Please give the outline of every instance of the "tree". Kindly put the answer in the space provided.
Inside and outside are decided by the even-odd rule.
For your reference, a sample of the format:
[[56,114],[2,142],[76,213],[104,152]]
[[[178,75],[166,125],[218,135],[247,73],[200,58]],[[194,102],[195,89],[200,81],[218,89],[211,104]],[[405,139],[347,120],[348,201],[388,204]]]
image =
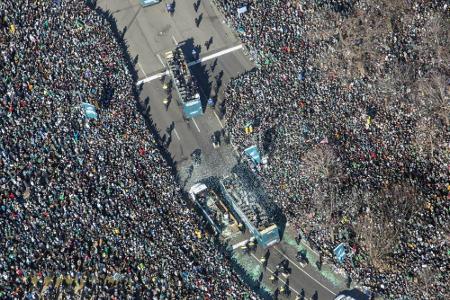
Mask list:
[[303,173],[309,180],[314,182],[321,181],[325,180],[333,182],[339,181],[342,177],[342,165],[339,160],[339,159],[335,154],[331,146],[327,144],[318,144],[304,154],[302,161]]
[[302,161],[303,176],[307,178],[309,182],[313,187],[312,203],[322,222],[326,225],[329,235],[333,240],[333,229],[332,216],[340,202],[339,192],[341,188],[342,176],[342,165],[332,149],[332,147],[327,144],[318,144],[304,154]]
[[376,217],[368,211],[360,216],[354,226],[354,230],[361,248],[367,252],[369,260],[374,266],[381,270],[386,268],[386,259],[394,250],[398,244],[400,235],[398,231],[390,220],[389,220],[384,216],[378,216]]
[[425,298],[432,298],[432,294],[430,290],[433,284],[435,283],[436,279],[436,273],[434,269],[429,266],[425,266],[419,273],[418,276],[420,288],[420,290]]
[[414,146],[417,151],[419,156],[424,157],[434,157],[434,151],[437,145],[444,142],[443,129],[436,124],[436,120],[429,117],[423,117],[417,121],[413,138]]
[[413,46],[417,54],[422,57],[427,61],[428,61],[433,68],[439,68],[448,69],[448,63],[450,56],[448,49],[448,45],[450,40],[450,27],[447,16],[440,12],[433,11],[426,21],[424,27],[427,30],[422,30],[418,32],[419,36],[419,42]]
[[449,89],[446,77],[442,74],[435,72],[424,79],[417,82],[417,103],[422,113],[426,116],[433,118],[438,118],[443,121],[445,126],[449,125],[450,106]]
[[382,269],[387,266],[388,259],[396,248],[400,240],[401,233],[407,230],[406,225],[411,217],[419,208],[421,203],[421,198],[413,184],[409,183],[397,183],[384,188],[375,194],[357,192],[356,195],[366,194],[365,199],[371,199],[366,209],[359,217],[354,227],[357,238],[361,246],[368,254],[370,260],[373,265]]

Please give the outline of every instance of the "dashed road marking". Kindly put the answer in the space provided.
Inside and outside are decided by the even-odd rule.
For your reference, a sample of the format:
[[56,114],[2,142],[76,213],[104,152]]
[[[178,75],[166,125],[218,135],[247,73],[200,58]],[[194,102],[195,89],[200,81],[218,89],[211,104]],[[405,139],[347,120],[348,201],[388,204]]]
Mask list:
[[286,258],[293,264],[301,271],[317,283],[322,287],[328,291],[333,295],[337,295],[327,287],[320,282],[316,279],[314,278],[304,270],[302,268],[298,267],[298,265],[290,259],[280,251],[276,248],[278,247],[272,247],[276,250]]
[[[298,268],[300,269],[300,267],[293,261],[287,256],[283,253],[276,247],[272,247],[276,250],[284,257],[287,259],[294,265]],[[303,268],[307,265],[306,264],[299,262],[299,263]]]
[[200,131],[200,130],[197,124],[198,123],[196,123],[194,118],[192,118],[192,120],[194,124],[198,131],[199,133]]
[[153,80],[158,79],[164,76],[169,74],[169,72],[167,71],[159,73],[158,73],[149,77],[143,79],[138,81],[137,84],[138,85],[149,82]]
[[220,120],[220,119],[214,110],[213,111],[213,112],[219,123],[222,129],[223,127],[224,129],[224,127],[221,121]]
[[[289,286],[289,290],[290,290],[294,292],[298,295],[300,295],[300,293],[296,290],[293,288]],[[258,258],[252,253],[251,252],[251,256],[255,258],[260,264],[262,264]],[[278,276],[278,280],[280,281],[284,284],[286,284],[286,282]],[[274,274],[274,270],[273,272],[267,265],[266,269],[273,274]]]
[[175,128],[174,130],[173,130],[178,140],[181,140],[179,135],[176,130]]
[[177,44],[178,46],[178,43],[174,36],[172,34],[172,39],[176,46]]
[[147,76],[141,64],[138,62],[138,65],[140,68],[145,77],[147,77]]
[[164,62],[159,54],[156,54],[157,57],[165,69],[165,67],[166,67],[164,63]]

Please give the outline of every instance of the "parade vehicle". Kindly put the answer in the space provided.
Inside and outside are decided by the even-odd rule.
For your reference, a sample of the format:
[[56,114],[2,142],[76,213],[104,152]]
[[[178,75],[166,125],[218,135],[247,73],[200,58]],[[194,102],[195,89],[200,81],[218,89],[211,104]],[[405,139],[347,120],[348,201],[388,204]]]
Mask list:
[[260,245],[265,248],[274,245],[280,241],[280,235],[278,226],[272,221],[273,213],[264,207],[265,197],[263,192],[254,190],[248,180],[242,177],[243,174],[232,173],[231,176],[226,177],[220,181],[221,193],[222,193],[227,204],[235,215],[239,218],[241,223],[243,223]]
[[178,95],[177,100],[182,108],[184,117],[188,119],[198,116],[203,114],[203,110],[199,90],[196,79],[192,76],[180,44],[174,50],[165,53],[169,74],[172,79],[177,95]]
[[190,197],[194,203],[201,212],[213,230],[216,235],[220,234],[225,228],[234,222],[234,220],[225,204],[219,196],[213,189],[209,188],[203,183],[197,183],[190,188],[189,193]]

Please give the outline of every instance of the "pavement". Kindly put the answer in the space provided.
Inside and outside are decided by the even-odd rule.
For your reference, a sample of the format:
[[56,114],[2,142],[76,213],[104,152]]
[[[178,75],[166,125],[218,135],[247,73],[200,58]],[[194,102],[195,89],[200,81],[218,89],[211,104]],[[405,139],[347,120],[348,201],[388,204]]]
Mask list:
[[[276,288],[280,291],[281,287],[289,286],[290,293],[287,295],[281,293],[277,299],[294,299],[302,296],[306,299],[333,299],[341,291],[346,290],[346,277],[335,272],[335,267],[324,263],[319,271],[316,262],[319,258],[319,254],[309,247],[309,245],[303,240],[298,243],[295,239],[296,234],[294,230],[288,226],[285,231],[281,242],[268,248],[264,248],[257,246],[255,250],[249,251],[245,245],[249,241],[250,235],[247,231],[241,235],[236,235],[231,238],[229,242],[229,248],[232,253],[232,258],[250,275],[251,280],[260,282],[260,288],[268,293],[274,295]],[[277,280],[273,280],[271,277],[277,269],[277,265],[286,259],[289,261],[289,268],[291,272],[286,276],[279,274]],[[295,258],[298,251],[305,251],[309,263],[298,262]],[[267,258],[267,265],[262,261],[263,256]],[[269,254],[267,257],[267,250]]]
[[[103,9],[112,13],[129,46],[131,57],[137,61],[138,83],[143,86],[139,99],[147,109],[146,113],[153,121],[160,135],[166,142],[167,147],[176,165],[182,185],[187,188],[202,179],[213,176],[220,177],[229,174],[233,166],[237,163],[238,157],[232,146],[222,142],[220,147],[214,148],[211,141],[211,135],[216,131],[222,129],[226,120],[221,119],[215,108],[206,107],[204,114],[191,120],[184,119],[181,110],[176,99],[172,99],[167,107],[162,100],[168,97],[167,91],[163,89],[163,81],[167,80],[165,62],[165,53],[174,49],[177,44],[184,43],[183,50],[188,57],[194,46],[201,45],[200,60],[191,62],[190,67],[191,72],[199,82],[201,95],[204,101],[211,96],[217,97],[220,103],[223,90],[231,79],[246,71],[253,69],[254,65],[244,54],[241,43],[227,25],[223,17],[210,1],[202,0],[198,12],[194,12],[193,1],[176,1],[174,16],[170,16],[165,9],[167,0],[153,6],[142,8],[137,0],[98,0],[96,4]],[[260,258],[266,250],[257,248],[251,255],[242,253],[239,246],[233,252],[233,256],[241,258],[254,274],[260,273],[262,285],[270,292],[288,280],[282,277],[275,283],[271,282],[270,275],[283,258],[289,258],[292,272],[288,279],[291,292],[290,298],[282,296],[281,299],[295,299],[295,295],[303,293],[307,297],[313,297],[315,292],[318,299],[334,299],[334,295],[342,288],[338,281],[334,282],[309,265],[303,266],[292,259],[298,249],[287,239],[290,235],[286,234],[282,242],[272,248],[266,269],[261,265]],[[200,165],[193,164],[191,157],[192,152],[198,149],[202,152]],[[241,234],[233,237],[229,242],[236,243],[248,238],[248,234]],[[204,42],[212,38],[213,43],[207,50]],[[201,15],[201,22],[197,28],[194,19]]]

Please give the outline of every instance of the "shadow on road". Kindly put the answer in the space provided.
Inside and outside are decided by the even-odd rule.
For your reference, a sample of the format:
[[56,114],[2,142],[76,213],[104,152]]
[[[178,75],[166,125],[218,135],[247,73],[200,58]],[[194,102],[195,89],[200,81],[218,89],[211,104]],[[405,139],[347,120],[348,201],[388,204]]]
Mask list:
[[[135,67],[138,62],[138,58],[137,56],[133,59],[128,49],[128,45],[124,37],[124,33],[127,29],[126,28],[122,31],[118,29],[117,22],[112,12],[108,10],[106,11],[97,6],[97,1],[93,0],[87,2],[87,4],[100,15],[104,18],[109,25],[113,33],[114,37],[118,43],[121,50],[128,71],[134,83],[138,81],[138,75]],[[138,88],[136,85],[132,85],[132,91],[137,109],[144,119],[146,127],[152,134],[155,140],[155,144],[158,149],[171,168],[172,173],[179,183],[179,178],[176,169],[176,164],[172,156],[164,146],[164,144],[153,121],[149,117],[149,105],[143,105],[140,100],[140,94],[143,88],[141,84]],[[145,104],[151,100],[147,98],[143,100]]]

